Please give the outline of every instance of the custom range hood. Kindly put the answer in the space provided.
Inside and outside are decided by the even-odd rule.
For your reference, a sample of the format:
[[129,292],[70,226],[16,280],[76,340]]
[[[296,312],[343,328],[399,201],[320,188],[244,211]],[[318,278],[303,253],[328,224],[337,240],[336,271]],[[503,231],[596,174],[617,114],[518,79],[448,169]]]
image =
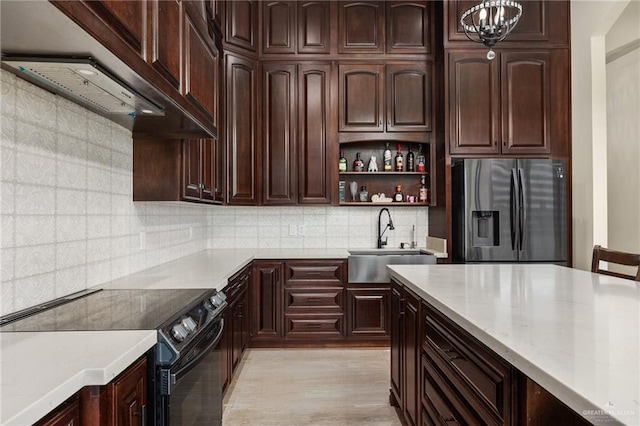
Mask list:
[[10,67],[19,76],[31,82],[91,109],[106,115],[126,115],[133,117],[140,115],[163,116],[165,112],[162,108],[131,89],[90,58],[83,59],[69,58],[9,57],[2,57],[2,62],[6,67]]

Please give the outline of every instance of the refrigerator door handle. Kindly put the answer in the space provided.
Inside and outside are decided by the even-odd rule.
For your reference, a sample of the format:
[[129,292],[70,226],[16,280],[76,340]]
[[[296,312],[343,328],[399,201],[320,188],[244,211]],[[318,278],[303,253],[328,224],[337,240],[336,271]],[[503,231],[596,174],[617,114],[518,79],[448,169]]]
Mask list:
[[516,250],[516,224],[517,216],[516,218],[517,201],[516,178],[517,180],[515,169],[512,168],[510,178],[510,226],[511,244],[512,250]]
[[526,199],[522,173],[522,169],[518,169],[518,178],[519,208],[519,249],[520,251],[524,250],[524,233],[526,222]]

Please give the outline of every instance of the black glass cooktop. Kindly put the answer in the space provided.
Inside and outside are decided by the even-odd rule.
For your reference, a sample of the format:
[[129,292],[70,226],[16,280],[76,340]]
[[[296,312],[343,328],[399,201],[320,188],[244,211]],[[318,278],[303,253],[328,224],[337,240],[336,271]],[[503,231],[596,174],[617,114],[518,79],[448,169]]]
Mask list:
[[182,313],[195,304],[205,296],[215,291],[206,289],[190,290],[102,290],[50,309],[30,315],[1,327],[0,332],[53,331],[93,331],[116,330],[155,330],[169,320]]

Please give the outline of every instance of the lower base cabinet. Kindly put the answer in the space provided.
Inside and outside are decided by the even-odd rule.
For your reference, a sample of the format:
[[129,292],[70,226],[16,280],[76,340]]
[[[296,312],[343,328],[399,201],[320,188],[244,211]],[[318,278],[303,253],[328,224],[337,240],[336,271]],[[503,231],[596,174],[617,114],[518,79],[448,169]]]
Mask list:
[[79,395],[77,394],[70,398],[45,417],[36,423],[35,426],[80,426],[80,408]]
[[347,338],[351,340],[378,341],[383,344],[388,344],[389,340],[390,320],[389,312],[390,302],[390,284],[347,284],[347,310],[348,314],[347,327]]
[[415,425],[547,425],[551,424],[574,425],[589,425],[587,421],[433,307],[398,282],[392,281],[391,296],[391,379],[390,402],[401,409],[406,424]]
[[228,305],[224,314],[224,329],[222,338],[218,348],[221,352],[222,363],[221,361],[222,392],[225,392],[232,380],[234,374],[242,358],[244,351],[248,345],[250,338],[249,296],[252,271],[250,266],[247,266],[230,278],[228,286],[224,290],[227,300]]

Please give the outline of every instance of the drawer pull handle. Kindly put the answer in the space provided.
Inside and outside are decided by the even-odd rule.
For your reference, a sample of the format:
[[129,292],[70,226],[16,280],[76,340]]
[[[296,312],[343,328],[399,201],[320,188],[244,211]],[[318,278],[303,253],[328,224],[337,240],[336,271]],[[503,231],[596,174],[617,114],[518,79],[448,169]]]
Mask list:
[[306,324],[306,328],[320,328],[323,326],[320,324],[314,323],[316,324]]
[[457,422],[454,416],[453,415],[451,416],[446,418],[442,418],[442,420],[445,424],[452,423],[457,424]]
[[322,300],[322,298],[318,297],[308,297],[307,300],[309,302],[315,303],[323,301]]

